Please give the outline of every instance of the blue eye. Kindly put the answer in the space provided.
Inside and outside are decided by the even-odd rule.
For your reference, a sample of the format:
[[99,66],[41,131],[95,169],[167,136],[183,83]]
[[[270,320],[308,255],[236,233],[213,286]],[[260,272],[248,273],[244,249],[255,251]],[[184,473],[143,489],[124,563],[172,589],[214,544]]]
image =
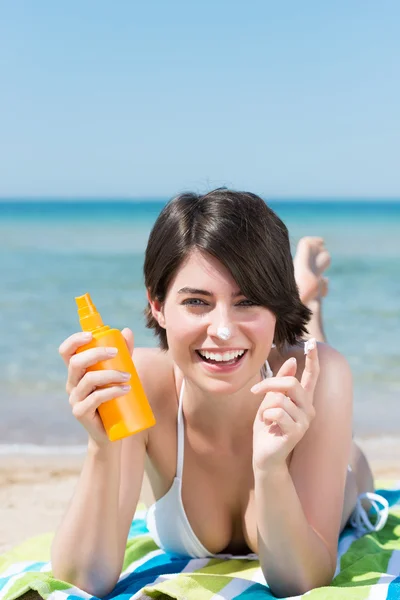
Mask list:
[[197,306],[199,306],[206,305],[206,304],[203,300],[197,299],[187,299],[182,302],[182,305]]
[[[202,300],[198,298],[191,298],[183,301],[181,305],[185,305],[194,307],[207,306],[207,303]],[[237,304],[237,306],[250,307],[254,306],[258,306],[256,303],[250,300],[243,300]]]

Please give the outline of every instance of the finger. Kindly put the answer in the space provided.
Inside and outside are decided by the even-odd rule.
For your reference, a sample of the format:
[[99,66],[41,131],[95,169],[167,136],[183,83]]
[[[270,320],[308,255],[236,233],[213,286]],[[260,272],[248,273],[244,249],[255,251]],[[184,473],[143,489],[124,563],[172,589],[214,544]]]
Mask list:
[[79,402],[74,400],[72,403],[73,407],[72,411],[75,418],[80,419],[87,415],[92,415],[101,404],[124,395],[131,389],[131,385],[125,385],[121,386],[115,386],[99,390],[96,390],[84,400]]
[[96,364],[101,361],[107,360],[116,356],[116,349],[111,347],[99,347],[95,348],[89,349],[77,354],[74,354],[70,359],[69,364],[67,386],[67,391],[71,390],[78,385],[79,381],[81,380],[87,369],[87,368]]
[[321,297],[326,297],[328,293],[329,283],[329,278],[327,277],[322,277],[320,282],[319,289],[319,293]]
[[261,415],[266,410],[276,408],[280,408],[286,411],[292,419],[296,422],[300,422],[305,420],[305,416],[304,411],[300,408],[292,401],[290,397],[289,397],[284,394],[271,392],[267,394],[260,407]]
[[295,376],[297,369],[297,361],[295,357],[291,357],[283,363],[276,376],[276,378],[288,376]]
[[113,370],[98,370],[86,372],[79,382],[74,391],[74,401],[82,401],[96,389],[106,386],[111,386],[111,384],[121,384],[124,382],[129,382],[131,375],[130,373],[125,373],[121,371]]
[[292,376],[284,377],[264,380],[252,388],[251,391],[256,394],[262,394],[265,396],[272,392],[279,393],[289,397],[293,403],[301,409],[307,412],[309,402],[305,391],[296,377]]
[[250,391],[255,394],[265,394],[270,391],[281,392],[283,393],[290,392],[289,394],[292,398],[292,393],[295,393],[297,389],[301,388],[300,382],[293,376],[284,376],[282,377],[267,378],[256,384],[252,387]]
[[78,348],[86,344],[92,340],[92,332],[77,332],[68,337],[59,347],[59,353],[62,357],[67,367],[71,358],[76,352]]
[[321,249],[321,252],[317,255],[316,260],[316,266],[320,274],[329,268],[331,261],[331,257],[330,252],[324,249]]
[[322,246],[324,244],[324,240],[322,237],[308,236],[307,237],[301,238],[297,244],[296,253],[303,260],[308,262],[308,260],[310,253],[310,244]]
[[277,424],[279,426],[283,433],[288,434],[292,431],[295,425],[294,421],[286,411],[280,408],[271,408],[264,411],[262,417],[265,425],[269,426],[273,424]]
[[[256,384],[252,387],[250,391],[254,393],[260,393],[265,390],[265,392],[269,390],[268,384],[276,381],[280,378],[287,377],[294,377],[296,373],[297,369],[297,361],[295,357],[292,357],[287,360],[283,364],[276,375],[277,376],[267,378]],[[271,389],[275,389],[273,386]]]
[[319,367],[318,350],[317,343],[315,338],[311,338],[305,342],[305,352],[306,356],[305,361],[305,365],[301,380],[301,387],[308,392],[313,393],[315,389],[319,374]]
[[121,332],[125,340],[130,353],[132,355],[134,347],[134,336],[132,331],[128,328],[124,328]]

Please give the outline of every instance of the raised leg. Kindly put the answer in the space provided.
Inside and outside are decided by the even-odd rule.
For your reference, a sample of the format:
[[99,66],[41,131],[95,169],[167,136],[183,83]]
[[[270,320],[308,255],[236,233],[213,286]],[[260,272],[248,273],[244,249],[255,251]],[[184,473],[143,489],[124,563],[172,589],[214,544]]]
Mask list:
[[[323,238],[313,237],[305,237],[299,241],[294,259],[295,276],[301,300],[312,312],[312,317],[308,325],[308,337],[314,337],[321,342],[327,342],[323,324],[322,308],[323,298],[327,296],[328,290],[328,280],[324,275],[325,270],[330,266],[331,258],[329,252],[325,247]],[[351,469],[347,473],[343,511],[342,515],[341,530],[343,529],[354,509],[359,494],[369,491],[374,491],[374,481],[372,472],[364,454],[353,440],[349,463]],[[362,503],[367,512],[370,507],[370,502],[363,500]]]
[[322,310],[322,299],[328,294],[328,280],[323,274],[330,265],[331,259],[329,252],[325,247],[323,238],[313,237],[304,237],[299,241],[294,259],[294,267],[296,282],[299,290],[299,294],[302,301],[312,312],[312,317],[308,325],[308,337],[314,337],[321,342],[327,342],[323,325]]

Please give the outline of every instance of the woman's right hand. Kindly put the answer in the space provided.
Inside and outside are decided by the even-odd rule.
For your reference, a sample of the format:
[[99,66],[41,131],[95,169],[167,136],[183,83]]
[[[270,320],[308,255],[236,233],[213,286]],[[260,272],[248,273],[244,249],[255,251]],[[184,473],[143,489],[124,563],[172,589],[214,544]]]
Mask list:
[[[88,336],[86,332],[78,332],[69,337],[59,346],[59,351],[68,369],[66,388],[74,417],[84,426],[95,445],[99,447],[111,444],[103,425],[97,409],[101,403],[126,394],[128,390],[122,386],[129,386],[130,375],[116,370],[101,370],[87,371],[88,368],[103,360],[110,359],[109,348],[99,347],[89,349],[76,353],[79,348],[89,343],[92,338]],[[133,335],[130,329],[125,328],[122,332],[131,355],[133,350]]]

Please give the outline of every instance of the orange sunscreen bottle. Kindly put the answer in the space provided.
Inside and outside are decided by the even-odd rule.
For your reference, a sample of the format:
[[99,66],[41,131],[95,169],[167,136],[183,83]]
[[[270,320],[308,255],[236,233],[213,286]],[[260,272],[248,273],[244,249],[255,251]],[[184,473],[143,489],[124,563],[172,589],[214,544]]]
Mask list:
[[91,300],[90,295],[87,293],[75,298],[77,304],[80,323],[83,331],[91,332],[93,337],[89,343],[79,348],[76,352],[81,352],[90,348],[99,347],[115,347],[118,351],[116,356],[99,362],[87,369],[91,371],[103,369],[109,369],[130,372],[131,378],[127,383],[131,386],[131,390],[122,396],[105,402],[97,408],[110,441],[115,441],[139,432],[154,425],[155,419],[134,365],[125,340],[120,331],[104,325],[100,315]]

